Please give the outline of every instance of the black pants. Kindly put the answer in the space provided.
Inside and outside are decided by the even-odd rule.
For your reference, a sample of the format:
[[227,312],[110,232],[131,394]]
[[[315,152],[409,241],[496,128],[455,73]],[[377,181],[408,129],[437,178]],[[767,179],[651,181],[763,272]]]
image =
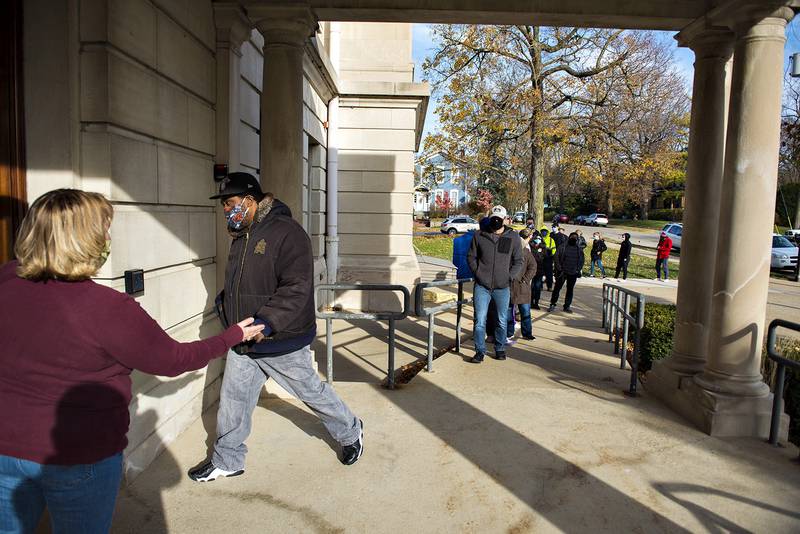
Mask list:
[[619,278],[620,269],[623,273],[623,279],[627,279],[628,266],[630,259],[626,258],[624,259],[618,259],[617,263],[616,268],[615,278]]
[[553,290],[551,301],[551,305],[555,306],[558,301],[560,291],[566,281],[567,289],[564,304],[564,308],[570,308],[573,298],[574,287],[576,283],[578,276],[577,274],[573,275],[563,274],[555,278],[555,286]]
[[553,256],[546,256],[543,260],[543,266],[545,282],[547,289],[551,290],[553,286]]

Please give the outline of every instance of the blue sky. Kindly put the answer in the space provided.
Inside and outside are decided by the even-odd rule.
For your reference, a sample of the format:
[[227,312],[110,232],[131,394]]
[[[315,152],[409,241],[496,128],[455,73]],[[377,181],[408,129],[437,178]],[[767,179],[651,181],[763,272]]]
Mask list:
[[[420,81],[422,76],[422,63],[427,56],[432,53],[434,45],[430,30],[430,25],[424,24],[413,24],[413,40],[412,53],[415,66],[415,81]],[[671,43],[675,61],[684,75],[689,87],[692,82],[694,54],[688,49],[678,47],[672,36],[675,32],[657,32],[662,34],[667,41]],[[785,62],[788,69],[789,57],[793,52],[800,52],[800,16],[789,25],[787,32],[787,43],[785,49]],[[433,112],[436,106],[435,94],[433,95],[429,104],[423,136],[438,129],[438,121]]]

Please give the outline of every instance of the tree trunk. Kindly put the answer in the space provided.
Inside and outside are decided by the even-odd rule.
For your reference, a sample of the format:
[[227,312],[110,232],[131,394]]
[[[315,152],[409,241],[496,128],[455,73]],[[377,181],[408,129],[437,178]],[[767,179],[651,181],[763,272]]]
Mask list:
[[543,109],[543,103],[540,93],[537,98],[540,87],[538,76],[541,71],[541,50],[539,46],[539,28],[535,26],[532,31],[534,38],[529,47],[529,52],[533,62],[530,79],[534,101],[531,103],[533,111],[530,120],[531,157],[528,181],[528,196],[529,208],[534,219],[535,227],[540,229],[544,224],[544,172],[542,158],[542,149],[540,145],[538,136],[539,116]]
[[614,209],[613,202],[613,185],[609,185],[606,191],[605,206],[606,214],[608,218],[612,218]]
[[795,216],[792,222],[795,229],[800,229],[800,186],[798,190],[796,202]]

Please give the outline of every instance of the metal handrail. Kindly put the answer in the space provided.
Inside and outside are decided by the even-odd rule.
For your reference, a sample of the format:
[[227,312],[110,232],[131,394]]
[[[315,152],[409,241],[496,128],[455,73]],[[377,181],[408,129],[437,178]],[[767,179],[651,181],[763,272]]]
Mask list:
[[776,332],[778,328],[785,328],[800,332],[800,324],[780,319],[775,319],[769,324],[768,331],[768,335],[767,350],[768,358],[774,361],[777,365],[775,386],[773,396],[773,407],[771,417],[771,421],[769,439],[769,443],[777,446],[780,422],[780,417],[783,412],[783,399],[785,379],[785,371],[787,367],[800,371],[800,361],[790,360],[784,357],[776,351],[777,337]]
[[[415,315],[418,317],[428,317],[427,367],[426,368],[427,372],[432,372],[435,318],[436,313],[456,308],[457,312],[455,332],[455,341],[456,353],[460,353],[461,347],[461,322],[463,305],[472,303],[474,298],[464,299],[463,287],[464,283],[472,282],[474,278],[465,278],[454,280],[438,280],[418,283],[415,289]],[[437,287],[450,286],[458,284],[458,293],[456,301],[450,301],[434,307],[424,308],[423,290],[429,287]]]
[[[627,354],[627,342],[629,334],[629,328],[633,327],[635,331],[634,352],[632,359],[630,384],[627,394],[631,396],[637,396],[638,364],[641,348],[641,332],[644,325],[644,315],[646,298],[643,294],[614,284],[604,283],[602,292],[603,304],[602,326],[609,336],[609,342],[614,342],[614,354],[620,353],[620,369],[625,369]],[[636,298],[637,306],[637,313],[636,318],[629,313],[632,298]],[[620,323],[622,332],[620,337]]]
[[[332,323],[333,319],[352,319],[387,320],[389,324],[388,377],[388,389],[394,389],[395,383],[394,379],[395,365],[395,321],[406,318],[410,307],[410,292],[405,286],[388,284],[336,284],[322,284],[315,287],[315,299],[316,317],[326,320],[326,355],[327,359],[326,380],[329,384],[333,382],[333,354]],[[382,291],[401,292],[403,296],[403,304],[402,311],[368,312],[320,311],[318,304],[318,296],[321,291]]]

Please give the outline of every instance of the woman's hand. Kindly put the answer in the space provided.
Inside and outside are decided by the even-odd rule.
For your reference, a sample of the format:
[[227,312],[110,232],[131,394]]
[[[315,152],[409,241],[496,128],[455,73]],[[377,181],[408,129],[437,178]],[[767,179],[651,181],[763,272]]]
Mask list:
[[243,335],[242,342],[250,341],[253,338],[263,330],[265,325],[261,324],[259,325],[251,326],[254,321],[254,317],[250,317],[236,324],[242,331]]

